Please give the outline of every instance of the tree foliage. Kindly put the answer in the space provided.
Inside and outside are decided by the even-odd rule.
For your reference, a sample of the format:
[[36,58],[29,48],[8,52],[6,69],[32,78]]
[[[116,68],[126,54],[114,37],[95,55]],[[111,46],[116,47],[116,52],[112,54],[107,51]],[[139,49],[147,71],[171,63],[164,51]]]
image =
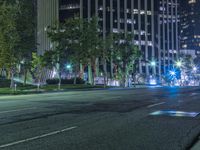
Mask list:
[[35,22],[34,17],[35,15],[33,1],[21,0],[20,1],[14,0],[3,1],[1,0],[0,3],[0,65],[1,63],[0,68],[3,69],[7,70],[7,77],[13,76],[14,78],[14,73],[16,73],[17,66],[21,65],[20,68],[23,68],[25,74],[27,74],[27,69],[30,68],[31,56],[32,53],[35,49]]
[[[100,53],[98,49],[100,48],[100,41],[97,23],[97,18],[93,17],[88,23],[88,20],[78,18],[78,17],[74,16],[73,18],[68,19],[63,23],[56,23],[55,25],[48,28],[48,35],[53,43],[54,43],[54,48],[51,50],[53,51],[52,55],[57,55],[58,58],[55,64],[59,64],[60,67],[64,64],[68,63],[72,64],[76,77],[76,72],[77,72],[79,68],[79,64],[84,64],[82,65],[86,66],[90,65],[94,67],[95,61],[98,56],[99,58],[101,53]],[[51,58],[55,58],[54,56]],[[52,61],[54,60],[56,59],[52,59]],[[45,52],[48,53],[50,52]]]
[[141,52],[135,44],[134,45],[133,39],[133,35],[126,33],[120,33],[115,35],[114,36],[114,42],[113,47],[114,45],[113,59],[114,63],[117,67],[118,73],[118,77],[121,78],[123,87],[124,86],[127,86],[128,78],[128,77],[130,74],[131,71],[132,73],[134,68],[133,65],[135,62],[135,61],[139,59],[141,55]]
[[17,18],[17,14],[19,10],[19,9],[18,5],[7,4],[6,2],[5,2],[0,5],[0,67],[6,70],[7,72],[8,77],[11,78],[11,87],[14,87],[14,74],[16,70],[16,65],[18,62],[19,58],[19,54],[16,49],[17,49],[18,42],[20,41],[19,35],[17,29],[16,22]]
[[17,31],[16,23],[16,19],[17,13],[19,8],[15,4],[14,6],[10,4],[2,3],[4,4],[0,5],[0,62],[1,68],[4,67],[4,68],[9,69],[16,63],[18,57],[19,57],[18,53],[15,49],[17,48],[17,44],[19,41],[19,35]]

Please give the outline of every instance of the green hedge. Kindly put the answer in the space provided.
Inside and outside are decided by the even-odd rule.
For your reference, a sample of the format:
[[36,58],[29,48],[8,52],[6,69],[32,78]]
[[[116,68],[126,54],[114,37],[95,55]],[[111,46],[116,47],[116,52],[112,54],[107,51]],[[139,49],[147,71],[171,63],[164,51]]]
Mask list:
[[[52,85],[57,84],[59,83],[59,79],[47,79],[46,82],[48,85]],[[74,82],[74,78],[70,79],[61,79],[61,84],[73,84]],[[83,79],[79,78],[76,79],[76,84],[84,84],[85,82]]]
[[11,80],[7,79],[0,79],[0,88],[9,87],[10,87]]

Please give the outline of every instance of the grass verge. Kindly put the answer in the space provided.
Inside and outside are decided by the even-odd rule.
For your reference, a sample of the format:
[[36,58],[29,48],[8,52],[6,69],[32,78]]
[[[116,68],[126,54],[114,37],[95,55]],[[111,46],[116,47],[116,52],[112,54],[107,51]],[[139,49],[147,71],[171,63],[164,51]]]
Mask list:
[[[102,89],[105,87],[101,86],[84,85],[80,84],[82,85],[72,85],[68,84],[66,85],[61,85],[60,90],[58,90],[58,85],[45,85],[40,87],[38,91],[38,89],[37,86],[25,86],[17,87],[17,88],[16,92],[14,89],[8,88],[0,88],[0,95],[15,95],[32,94],[48,92],[59,91],[76,90],[82,90],[86,89],[84,90],[91,89]],[[108,88],[107,86],[106,88]]]

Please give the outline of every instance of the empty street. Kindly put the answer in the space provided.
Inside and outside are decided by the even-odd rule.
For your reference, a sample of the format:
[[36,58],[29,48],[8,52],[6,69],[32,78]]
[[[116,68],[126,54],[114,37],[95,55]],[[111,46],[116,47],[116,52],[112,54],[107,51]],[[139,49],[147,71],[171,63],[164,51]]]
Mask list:
[[0,149],[11,150],[53,150],[57,149],[62,150],[135,150],[139,149],[148,150],[150,149],[155,150],[179,150],[188,149],[197,141],[200,130],[200,116],[197,115],[200,110],[200,89],[196,88],[177,88],[155,88],[133,89],[117,89],[65,92],[34,95],[14,96],[0,96]]

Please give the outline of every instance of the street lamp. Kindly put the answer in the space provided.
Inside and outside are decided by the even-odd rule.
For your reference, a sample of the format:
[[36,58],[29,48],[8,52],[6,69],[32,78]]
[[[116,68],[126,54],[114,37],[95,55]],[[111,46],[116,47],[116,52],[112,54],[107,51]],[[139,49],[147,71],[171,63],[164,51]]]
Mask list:
[[177,75],[176,74],[176,72],[174,71],[170,71],[170,75],[173,76]]
[[181,67],[182,65],[182,61],[177,61],[176,64],[177,67]]
[[197,71],[197,67],[193,67],[193,71],[196,72]]
[[66,66],[67,69],[71,69],[71,65],[69,64],[67,65]]
[[155,61],[151,61],[150,64],[153,68],[154,67],[156,66],[156,62]]
[[175,81],[177,78],[177,74],[176,70],[170,70],[169,73],[171,80],[171,82],[174,86],[175,84],[176,81]]
[[156,70],[155,72],[156,68],[156,61],[154,60],[153,59],[150,63],[151,68],[152,66],[153,72],[152,76],[150,76],[150,80],[149,81],[150,85],[156,85],[157,84],[156,77],[156,72],[155,74]]

